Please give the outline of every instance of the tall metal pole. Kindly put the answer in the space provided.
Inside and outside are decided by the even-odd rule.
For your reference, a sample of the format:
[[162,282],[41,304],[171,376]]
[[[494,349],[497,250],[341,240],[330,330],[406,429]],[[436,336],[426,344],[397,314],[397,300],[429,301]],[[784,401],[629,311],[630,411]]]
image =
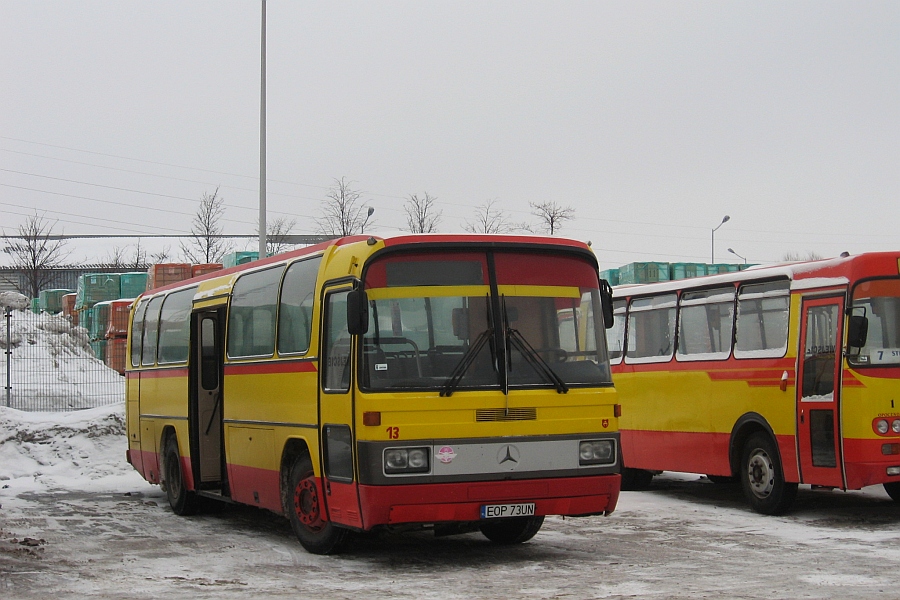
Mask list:
[[6,368],[7,372],[6,383],[6,406],[11,407],[11,356],[12,352],[11,339],[11,307],[5,307],[6,329]]
[[714,237],[715,231],[719,228],[731,218],[726,214],[720,223],[720,224],[711,230],[711,259],[710,264],[715,264],[714,255]]
[[266,241],[267,236],[266,213],[266,0],[262,0],[261,21],[261,80],[260,103],[260,167],[259,190],[259,258],[265,258],[267,246]]

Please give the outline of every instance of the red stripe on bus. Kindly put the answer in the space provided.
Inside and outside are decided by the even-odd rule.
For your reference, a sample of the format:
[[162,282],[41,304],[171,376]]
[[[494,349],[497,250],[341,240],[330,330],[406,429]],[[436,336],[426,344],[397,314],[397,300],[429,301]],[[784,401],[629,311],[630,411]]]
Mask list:
[[247,364],[229,364],[225,366],[225,375],[250,375],[307,372],[315,372],[317,371],[315,362],[307,360],[305,361],[275,361],[259,362]]
[[126,378],[136,378],[140,379],[145,378],[167,378],[178,377],[180,378],[187,377],[188,373],[188,367],[180,367],[176,368],[150,368],[138,371],[126,371]]

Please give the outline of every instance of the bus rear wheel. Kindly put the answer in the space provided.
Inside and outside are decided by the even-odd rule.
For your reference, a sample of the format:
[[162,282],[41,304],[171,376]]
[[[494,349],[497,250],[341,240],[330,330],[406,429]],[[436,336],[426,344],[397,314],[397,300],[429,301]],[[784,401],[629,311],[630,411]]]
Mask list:
[[285,510],[298,541],[310,553],[324,555],[340,552],[346,542],[349,531],[335,526],[327,519],[318,482],[315,476],[309,454],[305,453],[295,459],[290,470],[289,485],[285,499]]
[[541,528],[544,520],[543,516],[517,517],[483,523],[479,528],[483,535],[491,541],[498,544],[509,545],[523,543],[533,538]]
[[797,493],[797,484],[785,482],[783,475],[783,471],[778,458],[777,448],[770,436],[762,432],[757,432],[750,436],[744,446],[742,454],[742,465],[740,477],[744,493],[754,511],[769,515],[776,515],[785,512],[792,505]]
[[187,490],[184,480],[181,459],[178,449],[177,438],[174,434],[167,436],[163,457],[165,473],[165,485],[168,501],[174,513],[181,516],[187,516],[197,513],[199,498],[194,493]]

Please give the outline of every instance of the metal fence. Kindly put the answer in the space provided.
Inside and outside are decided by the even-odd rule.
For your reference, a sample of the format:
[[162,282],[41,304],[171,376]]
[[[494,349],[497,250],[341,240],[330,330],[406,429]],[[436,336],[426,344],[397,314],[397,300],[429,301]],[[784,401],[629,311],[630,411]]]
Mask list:
[[60,315],[35,314],[30,311],[6,309],[0,331],[0,347],[3,351],[0,379],[4,387],[0,400],[0,405],[24,411],[71,411],[113,404],[124,401],[125,381],[122,375],[106,366],[105,362],[94,355],[87,330],[72,324],[67,318]]

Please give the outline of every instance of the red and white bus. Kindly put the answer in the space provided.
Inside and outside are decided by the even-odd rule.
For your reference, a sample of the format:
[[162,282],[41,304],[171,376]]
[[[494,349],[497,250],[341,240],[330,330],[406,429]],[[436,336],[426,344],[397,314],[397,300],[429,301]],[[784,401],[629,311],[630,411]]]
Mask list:
[[660,283],[614,288],[615,325],[607,334],[616,385],[623,411],[620,421],[624,472],[622,485],[641,487],[658,471],[678,471],[706,474],[716,481],[738,478],[753,509],[773,515],[789,509],[800,483],[848,490],[881,483],[894,500],[900,500],[900,252],[885,252],[746,270],[741,272]]

